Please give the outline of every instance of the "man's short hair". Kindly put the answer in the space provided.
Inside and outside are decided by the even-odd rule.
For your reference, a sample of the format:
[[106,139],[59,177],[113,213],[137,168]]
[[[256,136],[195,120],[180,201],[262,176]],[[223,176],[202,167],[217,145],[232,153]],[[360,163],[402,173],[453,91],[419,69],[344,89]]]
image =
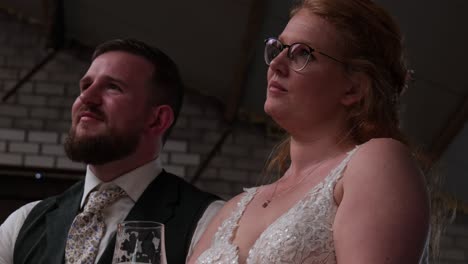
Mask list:
[[172,125],[164,135],[164,140],[166,139],[170,131],[176,122],[183,102],[184,92],[184,86],[177,66],[171,58],[159,49],[151,46],[141,41],[133,39],[114,39],[101,44],[97,46],[92,56],[92,61],[101,54],[112,51],[121,51],[142,57],[149,61],[155,67],[151,83],[152,81],[151,97],[149,102],[153,105],[159,105],[166,104],[170,106],[174,113],[174,121]]

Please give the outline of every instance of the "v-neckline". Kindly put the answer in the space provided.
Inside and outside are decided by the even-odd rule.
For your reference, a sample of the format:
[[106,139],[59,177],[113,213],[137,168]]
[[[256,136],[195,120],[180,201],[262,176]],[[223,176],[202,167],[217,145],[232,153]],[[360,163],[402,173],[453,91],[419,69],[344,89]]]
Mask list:
[[[234,240],[237,235],[238,227],[233,232],[229,242],[229,243],[236,248],[238,264],[242,263],[247,264],[247,260],[249,260],[251,255],[251,251],[255,248],[257,244],[267,231],[268,231],[274,226],[283,218],[288,215],[291,211],[296,209],[299,205],[313,193],[316,192],[319,187],[323,187],[324,183],[341,164],[335,167],[320,181],[309,190],[305,193],[303,197],[294,203],[295,204],[281,214],[266,227],[255,240],[254,242],[248,251],[247,256],[244,262],[240,261],[239,249],[238,245],[234,244]],[[241,219],[248,206],[255,197],[259,189],[261,187],[253,187],[253,194],[249,201],[245,204],[244,209],[240,217],[236,220],[236,225],[239,225]]]
[[[250,259],[252,250],[256,247],[257,244],[264,235],[268,231],[274,226],[283,218],[288,215],[291,211],[296,209],[304,200],[317,191],[321,189],[331,176],[336,174],[336,170],[337,170],[343,166],[343,163],[347,164],[347,162],[351,155],[357,150],[358,146],[345,153],[347,154],[345,156],[338,165],[332,168],[325,177],[316,184],[308,191],[304,195],[303,197],[294,203],[295,204],[281,214],[274,220],[261,232],[252,245],[248,251],[247,256],[244,262],[240,262],[239,246],[233,243],[234,240],[237,235],[238,228],[234,229],[228,242],[230,245],[234,247],[237,253],[237,264],[243,263],[244,264],[249,264],[246,262]],[[240,222],[240,221],[250,203],[254,199],[257,194],[259,189],[261,186],[257,187],[254,187],[246,190],[254,193],[252,194],[245,194],[251,196],[249,200],[245,203],[242,212],[235,223],[238,227]]]

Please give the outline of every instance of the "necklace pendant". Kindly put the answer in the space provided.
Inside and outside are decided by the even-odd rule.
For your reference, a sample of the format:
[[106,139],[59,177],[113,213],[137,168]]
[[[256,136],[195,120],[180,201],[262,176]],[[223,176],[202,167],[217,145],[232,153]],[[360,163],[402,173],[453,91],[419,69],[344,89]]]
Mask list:
[[263,208],[265,208],[270,204],[271,200],[266,200],[262,205]]

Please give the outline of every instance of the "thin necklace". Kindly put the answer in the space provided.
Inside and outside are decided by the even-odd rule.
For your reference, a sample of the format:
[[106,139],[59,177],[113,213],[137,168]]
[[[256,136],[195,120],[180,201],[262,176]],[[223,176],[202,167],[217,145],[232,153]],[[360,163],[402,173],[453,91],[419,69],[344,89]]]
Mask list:
[[[295,184],[294,184],[286,189],[277,194],[276,193],[279,183],[281,179],[276,182],[275,185],[274,189],[269,199],[266,200],[262,205],[263,208],[265,208],[269,206],[269,205],[275,197],[278,198],[289,191],[298,186],[309,176],[313,173],[327,161],[333,157],[330,157],[330,158],[320,161],[314,168],[310,170],[310,172],[304,174],[304,176]],[[285,177],[283,176],[282,180]]]

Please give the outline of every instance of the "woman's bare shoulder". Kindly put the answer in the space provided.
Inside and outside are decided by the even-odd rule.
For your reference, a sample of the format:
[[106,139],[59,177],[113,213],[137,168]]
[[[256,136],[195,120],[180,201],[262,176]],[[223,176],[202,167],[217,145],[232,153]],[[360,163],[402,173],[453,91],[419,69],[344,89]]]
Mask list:
[[379,170],[386,169],[380,172],[389,173],[393,171],[403,170],[412,173],[420,174],[420,171],[418,165],[409,148],[401,142],[390,138],[380,138],[376,139],[373,139],[361,145],[357,152],[350,162],[350,170],[357,170],[362,173],[367,174],[366,171],[373,172]]
[[351,255],[356,261],[351,263],[382,263],[386,259],[392,259],[393,263],[415,263],[423,249],[427,235],[429,216],[429,206],[426,185],[422,174],[408,147],[397,140],[383,138],[371,140],[360,147],[351,159],[343,175],[343,196],[336,215],[334,225],[337,255],[338,262],[343,261],[348,262]]
[[368,141],[360,146],[359,152],[365,152],[363,153],[374,152],[378,152],[385,155],[410,155],[410,150],[406,145],[400,141],[390,138],[376,138]]

